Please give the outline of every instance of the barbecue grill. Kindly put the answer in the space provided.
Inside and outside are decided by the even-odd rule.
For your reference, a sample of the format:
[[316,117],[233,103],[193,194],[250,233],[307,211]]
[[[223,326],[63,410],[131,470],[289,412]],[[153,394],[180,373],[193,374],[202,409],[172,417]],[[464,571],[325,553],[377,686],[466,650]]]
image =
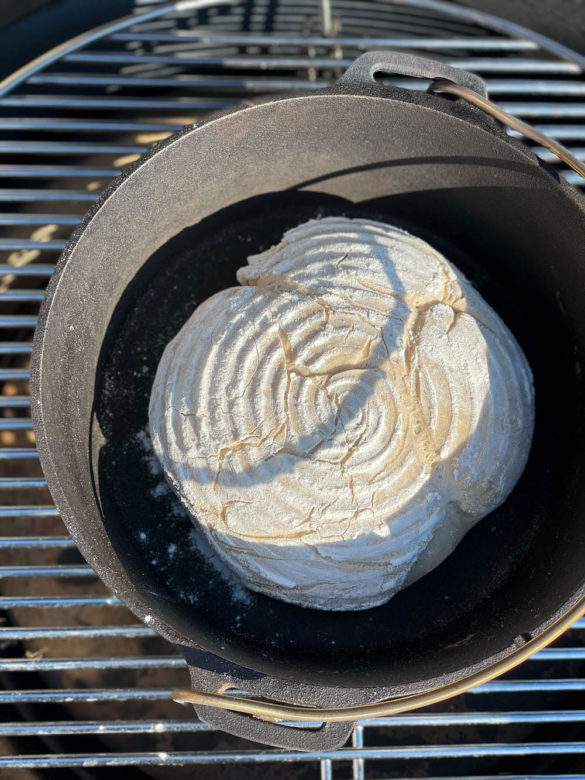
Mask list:
[[[0,86],[1,215],[0,257],[1,397],[0,442],[1,478],[0,603],[5,620],[0,627],[0,747],[0,771],[53,769],[97,777],[131,771],[137,776],[204,775],[271,777],[496,777],[585,777],[584,694],[585,621],[581,621],[554,647],[540,652],[520,668],[453,701],[420,713],[361,721],[347,747],[329,754],[299,754],[266,748],[211,730],[170,699],[170,688],[189,686],[183,659],[109,595],[79,555],[53,507],[37,459],[31,427],[28,393],[28,360],[42,289],[72,229],[105,186],[154,142],[216,110],[230,107],[255,94],[325,88],[364,50],[388,48],[430,55],[484,76],[491,95],[506,109],[568,144],[577,157],[585,159],[585,58],[528,30],[467,9],[431,0],[400,2],[215,2],[203,0],[161,6],[137,2],[134,16],[86,33],[8,77]],[[582,183],[546,150],[534,149],[574,185]]]

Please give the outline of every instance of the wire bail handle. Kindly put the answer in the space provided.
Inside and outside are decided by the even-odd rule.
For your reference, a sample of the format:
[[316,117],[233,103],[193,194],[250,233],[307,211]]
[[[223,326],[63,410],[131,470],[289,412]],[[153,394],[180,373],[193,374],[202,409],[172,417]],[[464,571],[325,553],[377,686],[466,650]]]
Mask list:
[[585,178],[585,164],[580,161],[560,142],[542,133],[531,125],[508,113],[486,96],[484,96],[467,86],[442,79],[432,81],[427,91],[432,93],[443,94],[450,94],[463,99],[479,108],[508,127],[515,130],[525,136],[547,148],[582,177]]
[[[353,721],[360,718],[379,717],[402,713],[445,700],[487,681],[511,669],[551,642],[568,628],[577,619],[585,614],[585,597],[583,597],[540,635],[533,638],[505,658],[463,679],[429,691],[379,702],[347,707],[331,708],[311,708],[221,693],[206,693],[189,690],[173,690],[172,697],[177,703],[208,706],[247,714],[269,722],[299,720],[323,722]],[[367,52],[358,58],[337,82],[343,85],[362,84],[374,81],[378,72],[432,79],[427,92],[438,94],[449,94],[467,101],[502,123],[545,147],[585,179],[585,166],[562,144],[537,130],[529,124],[508,113],[489,99],[485,83],[478,75],[433,60],[395,52]]]

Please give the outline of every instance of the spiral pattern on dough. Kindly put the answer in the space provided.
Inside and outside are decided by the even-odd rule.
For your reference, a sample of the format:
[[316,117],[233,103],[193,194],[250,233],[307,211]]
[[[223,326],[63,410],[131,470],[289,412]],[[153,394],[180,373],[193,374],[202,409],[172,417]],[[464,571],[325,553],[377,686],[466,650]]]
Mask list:
[[158,367],[150,401],[150,425],[154,447],[170,483],[221,556],[252,589],[308,607],[337,610],[362,609],[382,603],[440,563],[453,550],[467,530],[506,498],[526,465],[535,417],[532,378],[526,358],[508,328],[461,274],[429,244],[400,229],[374,221],[328,218],[309,222],[287,232],[279,245],[248,259],[248,265],[237,272],[241,286],[223,290],[202,303],[166,349]]

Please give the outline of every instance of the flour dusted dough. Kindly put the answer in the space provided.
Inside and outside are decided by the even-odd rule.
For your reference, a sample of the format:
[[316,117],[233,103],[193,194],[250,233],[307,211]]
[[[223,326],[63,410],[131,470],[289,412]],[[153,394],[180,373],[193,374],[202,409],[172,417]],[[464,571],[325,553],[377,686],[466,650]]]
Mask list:
[[168,479],[222,558],[250,588],[290,602],[319,609],[356,610],[379,605],[438,565],[473,525],[507,498],[525,466],[532,438],[534,405],[531,370],[511,332],[462,275],[427,243],[395,227],[373,221],[329,218],[311,221],[287,232],[279,245],[251,258],[237,274],[241,286],[225,289],[201,304],[165,351],[158,368],[150,403],[150,428],[155,449]]

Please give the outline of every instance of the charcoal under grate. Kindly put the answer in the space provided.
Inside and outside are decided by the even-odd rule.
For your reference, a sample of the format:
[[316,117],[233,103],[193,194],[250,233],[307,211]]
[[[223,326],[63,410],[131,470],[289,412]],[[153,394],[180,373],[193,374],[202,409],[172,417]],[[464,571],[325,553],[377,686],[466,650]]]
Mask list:
[[[137,1],[133,19],[115,22],[19,72],[0,84],[0,545],[0,774],[9,778],[12,769],[53,770],[55,776],[111,777],[128,776],[223,778],[355,778],[460,777],[585,778],[585,621],[512,673],[456,699],[421,712],[360,722],[347,746],[333,754],[297,754],[263,747],[210,729],[170,699],[170,687],[188,687],[187,669],[173,648],[140,623],[105,588],[81,558],[52,503],[38,461],[30,419],[28,385],[31,342],[44,287],[62,248],[83,214],[108,183],[156,141],[216,110],[231,107],[252,95],[324,88],[363,50],[394,49],[433,56],[484,76],[491,95],[505,108],[569,145],[578,158],[585,159],[585,59],[535,34],[454,5],[430,0],[375,1],[323,0],[215,3],[202,0],[164,7]],[[582,182],[542,149],[534,149],[576,186]]]

